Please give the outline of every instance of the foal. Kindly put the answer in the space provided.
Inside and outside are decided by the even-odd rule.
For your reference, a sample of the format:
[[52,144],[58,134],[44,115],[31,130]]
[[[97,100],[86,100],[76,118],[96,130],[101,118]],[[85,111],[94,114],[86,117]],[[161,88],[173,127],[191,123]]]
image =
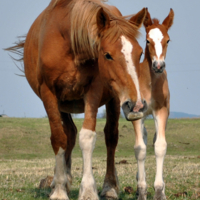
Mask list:
[[[170,96],[167,78],[167,74],[165,68],[165,60],[167,49],[168,44],[170,40],[168,33],[169,28],[173,25],[174,13],[171,8],[169,15],[165,19],[161,25],[158,19],[152,19],[148,11],[145,19],[144,24],[146,31],[146,44],[144,61],[140,65],[140,76],[139,80],[141,88],[141,93],[143,94],[148,106],[145,116],[152,114],[154,118],[156,131],[154,138],[154,144],[156,159],[156,168],[157,166],[156,174],[155,183],[154,181],[155,194],[154,199],[159,200],[166,199],[165,194],[165,184],[163,178],[163,168],[164,158],[166,153],[167,147],[165,136],[165,132],[167,121],[169,114],[170,102],[169,104]],[[138,172],[137,176],[138,186],[139,200],[145,200],[147,187],[145,177],[145,168],[144,166],[146,154],[147,136],[147,132],[144,123],[145,118],[132,122],[134,126],[135,134],[135,147],[134,145],[136,159],[138,164]]]

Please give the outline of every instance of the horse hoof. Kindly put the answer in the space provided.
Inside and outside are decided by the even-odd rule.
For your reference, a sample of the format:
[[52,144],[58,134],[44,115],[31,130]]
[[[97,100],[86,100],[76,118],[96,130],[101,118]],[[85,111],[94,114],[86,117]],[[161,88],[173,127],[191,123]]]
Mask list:
[[98,194],[94,191],[92,190],[86,190],[83,192],[79,193],[79,197],[78,200],[99,200]]
[[53,188],[52,192],[50,196],[50,200],[69,200],[68,196],[67,195],[66,189],[63,187],[59,185],[60,186],[57,186],[54,190]]
[[102,199],[111,200],[117,200],[118,199],[118,195],[115,189],[113,188],[109,188],[111,189],[106,189],[108,190],[104,189],[101,193],[101,195]]

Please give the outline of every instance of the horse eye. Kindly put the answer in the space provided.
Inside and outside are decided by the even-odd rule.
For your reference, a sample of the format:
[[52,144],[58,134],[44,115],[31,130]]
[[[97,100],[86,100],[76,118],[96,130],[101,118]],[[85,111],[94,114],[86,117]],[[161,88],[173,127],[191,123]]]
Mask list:
[[150,44],[150,41],[148,40],[146,40],[147,44]]
[[169,39],[167,42],[167,45],[170,41]]
[[113,60],[112,56],[108,53],[106,53],[105,56],[106,59],[109,60]]

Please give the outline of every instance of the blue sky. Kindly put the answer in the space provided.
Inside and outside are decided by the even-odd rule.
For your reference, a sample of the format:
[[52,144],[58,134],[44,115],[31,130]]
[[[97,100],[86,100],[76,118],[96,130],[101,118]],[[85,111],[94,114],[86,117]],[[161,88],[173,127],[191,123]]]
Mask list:
[[[184,112],[192,114],[200,115],[200,108],[199,104],[200,92],[200,66],[199,62],[200,52],[200,41],[199,37],[200,33],[199,14],[200,0],[194,0],[190,1],[186,0],[166,0],[168,1],[160,0],[122,0],[110,0],[109,3],[118,7],[123,15],[134,14],[144,7],[148,7],[151,16],[158,18],[162,22],[169,12],[172,7],[175,13],[174,26],[168,31],[171,39],[168,49],[166,61],[166,67],[168,74],[168,78],[171,96],[170,106],[171,104],[171,111]],[[7,53],[2,49],[12,45],[17,40],[17,36],[25,35],[28,31],[31,25],[35,19],[45,7],[49,4],[49,0],[11,0],[7,1],[0,1],[0,84],[0,114],[6,114],[11,117],[44,117],[46,114],[41,101],[33,92],[27,82],[26,79],[15,75],[20,73]],[[145,35],[144,28],[141,29],[142,35],[139,41],[140,44],[144,49],[145,45]]]

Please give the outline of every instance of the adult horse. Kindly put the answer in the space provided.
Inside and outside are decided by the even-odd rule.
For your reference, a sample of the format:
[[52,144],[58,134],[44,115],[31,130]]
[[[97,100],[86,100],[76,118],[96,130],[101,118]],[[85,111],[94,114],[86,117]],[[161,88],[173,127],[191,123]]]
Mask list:
[[79,194],[79,200],[97,200],[98,196],[94,178],[92,172],[92,153],[95,145],[96,135],[95,131],[97,110],[101,105],[106,104],[107,114],[107,120],[105,130],[108,166],[102,194],[106,196],[112,195],[117,196],[117,178],[115,174],[114,161],[114,154],[117,143],[118,129],[118,121],[121,104],[128,120],[135,118],[142,118],[146,105],[140,92],[140,87],[138,78],[139,74],[139,62],[142,50],[137,41],[138,29],[142,24],[146,14],[146,10],[142,9],[139,13],[131,17],[129,21],[121,16],[118,10],[114,7],[109,6],[98,0],[52,0],[47,8],[40,14],[31,27],[25,40],[10,48],[8,50],[19,53],[20,49],[25,50],[23,55],[25,75],[29,83],[33,90],[43,102],[45,108],[48,116],[51,129],[51,142],[55,155],[56,162],[54,178],[51,186],[53,189],[49,199],[69,200],[66,188],[70,189],[71,179],[71,153],[75,143],[77,130],[69,113],[79,113],[84,112],[85,116],[82,128],[79,135],[79,143],[82,151],[83,159],[83,177],[81,183]]
[[[169,28],[173,25],[174,13],[171,8],[169,15],[165,19],[161,25],[158,19],[152,19],[148,11],[145,19],[144,24],[146,31],[146,44],[144,61],[140,65],[140,76],[139,80],[142,94],[143,94],[148,106],[148,108],[144,115],[147,116],[152,113],[154,118],[156,131],[154,138],[154,146],[156,158],[156,176],[154,184],[155,192],[154,200],[161,200],[166,199],[165,194],[165,184],[163,178],[163,168],[164,158],[166,153],[167,147],[165,136],[165,131],[168,117],[169,113],[170,102],[170,95],[168,86],[167,75],[165,68],[165,61],[167,49],[168,44],[170,40],[168,33]],[[137,161],[138,165],[138,173],[137,175],[139,200],[146,200],[146,191],[147,187],[145,177],[145,168],[144,166],[146,154],[147,136],[147,132],[144,123],[145,118],[138,120],[132,122],[134,126],[135,132],[136,140],[134,148]]]

